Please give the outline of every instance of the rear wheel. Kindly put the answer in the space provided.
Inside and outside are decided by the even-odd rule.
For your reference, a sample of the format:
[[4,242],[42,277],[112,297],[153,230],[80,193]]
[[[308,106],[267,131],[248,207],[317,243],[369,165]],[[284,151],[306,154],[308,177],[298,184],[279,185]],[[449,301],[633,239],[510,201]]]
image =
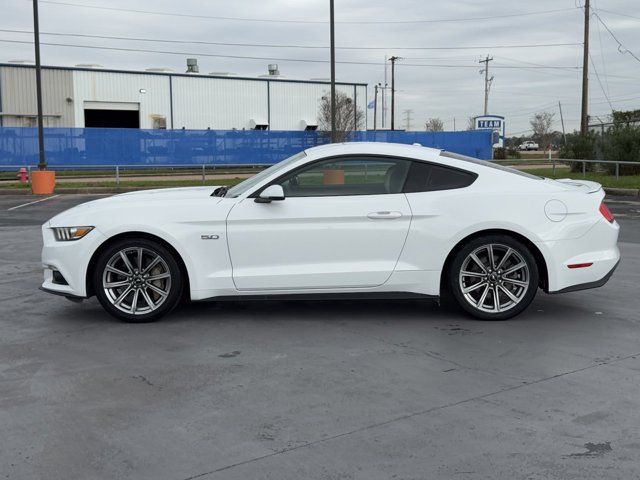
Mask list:
[[538,269],[533,255],[524,244],[506,235],[489,235],[474,239],[456,253],[449,272],[449,287],[458,304],[465,310],[477,318],[485,320],[503,320],[517,315],[527,308],[535,296],[538,285]]
[[183,284],[180,268],[173,254],[162,245],[151,240],[142,239],[127,239],[115,243],[105,250],[98,259],[93,274],[93,283],[97,298],[105,309],[112,315],[124,321],[136,323],[155,321],[171,311],[180,300]]

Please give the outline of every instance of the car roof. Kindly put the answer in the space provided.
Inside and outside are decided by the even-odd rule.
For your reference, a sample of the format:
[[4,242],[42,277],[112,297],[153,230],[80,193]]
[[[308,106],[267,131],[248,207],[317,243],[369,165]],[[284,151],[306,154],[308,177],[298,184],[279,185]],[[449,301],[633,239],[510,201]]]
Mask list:
[[353,154],[380,154],[400,156],[433,161],[439,157],[441,150],[435,148],[425,147],[415,144],[414,145],[383,142],[346,142],[321,145],[304,150],[309,157],[321,157],[330,155]]

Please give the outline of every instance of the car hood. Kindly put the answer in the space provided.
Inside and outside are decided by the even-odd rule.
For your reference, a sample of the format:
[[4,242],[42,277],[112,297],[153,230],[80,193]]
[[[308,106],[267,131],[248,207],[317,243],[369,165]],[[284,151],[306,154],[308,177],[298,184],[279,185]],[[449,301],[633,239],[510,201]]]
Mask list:
[[123,200],[136,199],[155,200],[178,199],[201,198],[211,196],[219,186],[200,186],[197,187],[160,188],[156,189],[135,191],[120,194],[101,200]]
[[151,207],[157,212],[166,205],[168,207],[182,206],[186,208],[195,203],[199,203],[208,198],[210,206],[219,203],[222,198],[212,197],[212,194],[218,186],[204,186],[202,187],[186,187],[144,190],[124,193],[84,203],[67,210],[50,219],[47,224],[53,226],[67,226],[76,225],[81,222],[93,224],[100,215],[121,216],[134,211],[142,211]]

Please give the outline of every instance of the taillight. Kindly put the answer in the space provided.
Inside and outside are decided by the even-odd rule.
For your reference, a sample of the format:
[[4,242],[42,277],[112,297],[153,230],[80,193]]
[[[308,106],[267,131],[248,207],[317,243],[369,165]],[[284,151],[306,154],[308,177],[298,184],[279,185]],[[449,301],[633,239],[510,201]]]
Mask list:
[[604,203],[601,203],[599,209],[600,212],[603,216],[608,222],[613,223],[614,219],[614,217],[610,210],[608,208]]

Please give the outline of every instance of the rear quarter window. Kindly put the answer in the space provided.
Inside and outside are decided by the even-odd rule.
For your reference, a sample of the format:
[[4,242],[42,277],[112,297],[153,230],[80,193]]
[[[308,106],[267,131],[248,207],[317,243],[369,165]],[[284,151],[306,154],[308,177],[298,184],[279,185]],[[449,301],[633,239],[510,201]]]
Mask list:
[[404,191],[406,193],[417,192],[438,191],[464,188],[472,184],[476,179],[478,174],[455,168],[421,162],[413,162],[406,181]]
[[490,162],[489,160],[480,160],[475,158],[446,151],[442,151],[441,156],[472,163],[476,165],[480,165],[484,167],[499,170],[521,176],[527,178],[538,180],[543,178],[532,174],[509,167]]

